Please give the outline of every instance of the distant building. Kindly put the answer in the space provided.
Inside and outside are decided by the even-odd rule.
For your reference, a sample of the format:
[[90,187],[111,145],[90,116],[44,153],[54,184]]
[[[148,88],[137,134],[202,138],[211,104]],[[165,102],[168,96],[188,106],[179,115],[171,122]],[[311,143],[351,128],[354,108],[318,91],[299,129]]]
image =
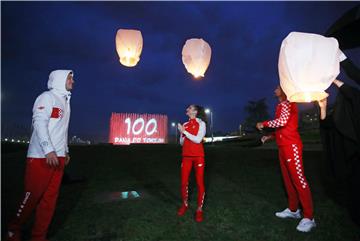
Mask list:
[[69,143],[72,144],[88,145],[92,144],[91,143],[91,141],[87,140],[82,140],[80,137],[74,136],[70,139]]

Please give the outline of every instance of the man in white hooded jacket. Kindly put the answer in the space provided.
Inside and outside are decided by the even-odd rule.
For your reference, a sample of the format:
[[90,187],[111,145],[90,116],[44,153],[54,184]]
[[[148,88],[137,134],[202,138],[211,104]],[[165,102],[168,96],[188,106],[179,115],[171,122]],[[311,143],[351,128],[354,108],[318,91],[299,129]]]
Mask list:
[[9,223],[7,237],[8,241],[21,241],[21,227],[35,209],[36,209],[34,225],[32,229],[32,237],[31,241],[46,241],[47,231],[54,212],[64,169],[69,162],[70,158],[68,152],[68,128],[70,116],[70,97],[74,82],[73,77],[73,72],[70,70],[56,70],[50,73],[48,84],[49,91],[43,92],[36,100],[33,107],[32,126],[32,134],[27,154],[26,167],[24,182],[24,196],[20,203],[17,213],[13,220]]

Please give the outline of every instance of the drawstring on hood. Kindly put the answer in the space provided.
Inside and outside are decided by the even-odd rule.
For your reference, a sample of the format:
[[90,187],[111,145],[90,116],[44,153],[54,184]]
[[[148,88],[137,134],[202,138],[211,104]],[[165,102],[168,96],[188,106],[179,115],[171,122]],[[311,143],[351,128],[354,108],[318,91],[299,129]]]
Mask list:
[[48,83],[48,89],[56,93],[66,97],[67,97],[68,102],[70,100],[71,92],[67,90],[66,89],[66,82],[68,74],[74,72],[71,70],[55,70],[50,73]]

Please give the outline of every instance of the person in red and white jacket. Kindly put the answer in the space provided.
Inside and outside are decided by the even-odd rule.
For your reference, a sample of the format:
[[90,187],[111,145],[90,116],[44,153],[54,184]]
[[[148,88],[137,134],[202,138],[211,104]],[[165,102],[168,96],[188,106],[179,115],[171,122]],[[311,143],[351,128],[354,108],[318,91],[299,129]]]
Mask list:
[[275,138],[279,149],[279,153],[280,165],[284,183],[288,196],[288,208],[281,212],[277,212],[275,215],[280,218],[301,218],[300,210],[298,208],[300,203],[303,209],[303,218],[297,226],[297,230],[303,232],[310,232],[316,225],[313,215],[313,208],[312,197],[308,182],[307,181],[304,172],[302,156],[302,142],[298,130],[298,111],[296,103],[292,103],[288,101],[286,96],[279,85],[274,92],[280,103],[277,105],[275,119],[258,123],[256,126],[261,131],[264,127],[275,128],[275,135],[263,136],[262,138],[262,142]]
[[31,241],[46,241],[47,230],[52,218],[54,212],[65,165],[69,163],[70,158],[68,152],[68,128],[70,116],[70,97],[74,82],[73,77],[73,72],[70,70],[55,70],[50,73],[48,84],[49,91],[43,92],[36,100],[33,107],[32,126],[32,133],[28,149],[24,182],[24,196],[20,203],[16,214],[9,224],[8,228],[7,237],[8,241],[21,241],[21,228],[35,209],[35,221],[32,230],[32,237]]
[[178,123],[178,127],[180,134],[180,143],[182,147],[181,181],[181,187],[182,205],[178,211],[178,216],[183,216],[189,207],[188,200],[188,192],[189,176],[191,172],[192,166],[194,166],[196,181],[198,190],[197,207],[195,214],[195,220],[199,222],[203,221],[203,207],[205,195],[204,176],[204,169],[205,165],[204,154],[203,139],[206,133],[206,115],[203,107],[196,105],[191,105],[186,109],[186,114],[190,120],[182,125]]

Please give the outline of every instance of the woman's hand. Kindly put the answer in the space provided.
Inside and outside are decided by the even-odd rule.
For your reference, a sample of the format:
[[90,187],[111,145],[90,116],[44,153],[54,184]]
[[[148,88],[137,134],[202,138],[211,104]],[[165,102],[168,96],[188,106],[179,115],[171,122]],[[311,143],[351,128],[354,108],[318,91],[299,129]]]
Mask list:
[[326,110],[327,102],[327,98],[325,98],[323,99],[318,101],[319,106],[321,109],[325,108]]
[[178,129],[180,133],[183,133],[185,131],[185,127],[179,123],[178,124]]
[[332,82],[339,88],[345,83],[339,80],[336,79]]
[[320,119],[323,120],[326,118],[326,112],[327,102],[327,98],[325,98],[319,101],[318,102],[320,109]]

